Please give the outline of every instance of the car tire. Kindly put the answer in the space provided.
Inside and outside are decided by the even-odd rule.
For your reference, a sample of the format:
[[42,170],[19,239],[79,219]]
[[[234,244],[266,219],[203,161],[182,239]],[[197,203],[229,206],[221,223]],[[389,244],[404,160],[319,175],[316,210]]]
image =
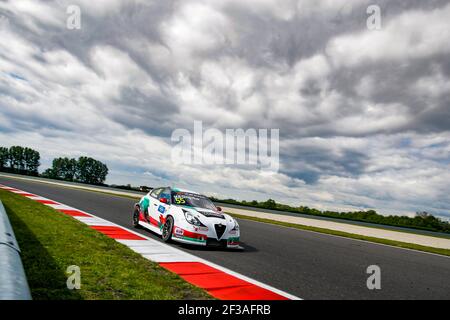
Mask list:
[[174,220],[172,216],[168,216],[163,226],[162,233],[162,239],[164,242],[168,242],[171,240],[172,236],[172,232],[174,224]]
[[135,206],[133,213],[132,220],[132,224],[134,228],[138,228],[140,227],[139,223],[140,209],[138,206]]

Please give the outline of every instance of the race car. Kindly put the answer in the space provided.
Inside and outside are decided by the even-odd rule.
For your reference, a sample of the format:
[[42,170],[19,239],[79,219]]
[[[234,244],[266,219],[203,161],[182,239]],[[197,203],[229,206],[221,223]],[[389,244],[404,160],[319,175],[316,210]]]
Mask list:
[[132,221],[134,227],[143,227],[161,236],[164,242],[168,242],[172,240],[183,243],[204,246],[211,246],[238,249],[242,249],[239,245],[240,230],[238,222],[228,214],[223,213],[221,208],[214,205],[210,199],[205,196],[195,192],[167,187],[153,188],[149,193],[142,197],[139,202],[135,204],[134,208]]

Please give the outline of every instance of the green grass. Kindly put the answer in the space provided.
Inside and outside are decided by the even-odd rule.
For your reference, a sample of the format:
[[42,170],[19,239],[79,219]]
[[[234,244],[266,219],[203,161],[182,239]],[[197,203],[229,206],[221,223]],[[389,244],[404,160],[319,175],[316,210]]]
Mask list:
[[[78,221],[55,210],[34,201],[6,191],[0,190],[0,198],[6,209],[20,247],[22,260],[27,277],[33,299],[39,300],[46,299],[212,299],[206,292],[189,284],[179,277],[137,254],[125,246],[92,229]],[[80,267],[81,273],[81,290],[68,290],[66,284],[67,279],[66,268],[71,265],[76,265]]]
[[261,218],[243,215],[228,213],[234,217],[238,218],[277,225],[310,231],[339,236],[360,240],[368,241],[392,246],[421,251],[437,254],[448,256],[450,256],[450,250],[419,245],[397,241],[378,238],[349,233],[338,231],[322,228],[314,227],[291,223],[272,220],[270,219]]

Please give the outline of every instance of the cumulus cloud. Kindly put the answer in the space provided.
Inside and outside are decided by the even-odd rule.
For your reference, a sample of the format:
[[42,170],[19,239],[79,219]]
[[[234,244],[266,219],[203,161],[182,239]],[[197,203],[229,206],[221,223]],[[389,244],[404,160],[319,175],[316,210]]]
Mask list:
[[425,57],[429,57],[435,54],[444,54],[450,52],[450,44],[446,40],[449,32],[448,25],[448,17],[450,13],[450,5],[445,7],[427,11],[410,9],[392,18],[385,22],[385,27],[377,32],[373,32],[370,30],[365,30],[355,34],[348,34],[337,37],[329,42],[326,51],[331,57],[334,63],[338,65],[353,65],[367,62],[388,61],[403,61],[406,59],[415,59]]
[[[450,170],[450,79],[448,1],[379,1],[382,14],[382,29],[373,31],[366,28],[368,1],[307,0],[299,1],[219,1],[121,1],[24,1],[0,1],[0,138],[3,145],[22,144],[41,151],[44,168],[50,164],[52,157],[90,155],[107,163],[111,169],[108,182],[155,185],[175,184],[224,197],[265,200],[270,197],[296,205],[304,204],[324,209],[347,210],[375,208],[383,213],[412,214],[418,210],[427,210],[443,217],[450,217]],[[202,121],[205,128],[273,128],[280,129],[280,171],[270,173],[247,167],[183,165],[170,162],[172,146],[171,133],[178,128],[192,130],[194,120]],[[79,31],[66,29],[67,6],[76,4],[81,7],[82,27]]]

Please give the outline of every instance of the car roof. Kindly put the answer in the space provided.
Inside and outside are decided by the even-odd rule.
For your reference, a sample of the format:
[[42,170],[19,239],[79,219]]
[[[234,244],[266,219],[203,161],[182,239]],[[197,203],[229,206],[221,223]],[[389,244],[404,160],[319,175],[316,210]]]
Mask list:
[[170,188],[173,190],[171,191],[178,192],[184,192],[189,193],[196,194],[200,195],[200,193],[194,191],[178,188],[174,187]]

